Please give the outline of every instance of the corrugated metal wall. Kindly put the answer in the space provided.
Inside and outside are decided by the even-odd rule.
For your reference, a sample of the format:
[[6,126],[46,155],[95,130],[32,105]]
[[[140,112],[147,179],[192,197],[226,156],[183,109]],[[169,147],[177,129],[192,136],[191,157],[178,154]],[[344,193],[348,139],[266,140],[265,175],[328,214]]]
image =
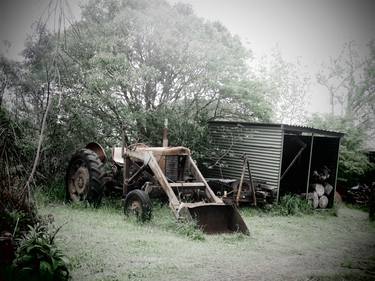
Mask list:
[[241,175],[243,162],[242,156],[245,154],[249,155],[252,175],[255,179],[266,181],[271,187],[278,188],[282,151],[282,142],[283,134],[281,126],[263,126],[240,123],[216,122],[209,122],[209,129],[210,139],[213,145],[212,149],[218,149],[217,157],[225,155],[220,161],[223,165],[222,169],[216,166],[208,170],[208,177],[219,177],[239,179]]

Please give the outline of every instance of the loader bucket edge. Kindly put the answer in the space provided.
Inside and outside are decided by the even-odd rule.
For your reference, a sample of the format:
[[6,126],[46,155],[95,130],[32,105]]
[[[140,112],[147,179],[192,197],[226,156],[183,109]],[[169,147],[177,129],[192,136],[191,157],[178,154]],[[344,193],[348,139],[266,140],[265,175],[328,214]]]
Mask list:
[[[202,204],[200,205],[183,207],[180,214],[185,214],[184,216],[188,219],[192,219],[196,221],[198,226],[202,229],[202,231],[208,234],[233,233],[242,233],[246,235],[250,235],[249,231],[238,210],[235,206],[231,205],[207,204]],[[187,212],[189,215],[185,216]]]

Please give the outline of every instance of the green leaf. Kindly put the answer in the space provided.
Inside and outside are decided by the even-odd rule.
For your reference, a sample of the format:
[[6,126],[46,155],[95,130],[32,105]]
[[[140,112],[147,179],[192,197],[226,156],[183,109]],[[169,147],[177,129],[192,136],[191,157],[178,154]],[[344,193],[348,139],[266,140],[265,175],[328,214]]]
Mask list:
[[40,274],[42,280],[47,280],[45,281],[52,280],[53,278],[53,271],[51,266],[48,262],[44,261],[41,261],[39,270]]
[[26,254],[26,255],[21,256],[17,258],[16,263],[19,264],[28,264],[32,262],[35,258],[31,255]]

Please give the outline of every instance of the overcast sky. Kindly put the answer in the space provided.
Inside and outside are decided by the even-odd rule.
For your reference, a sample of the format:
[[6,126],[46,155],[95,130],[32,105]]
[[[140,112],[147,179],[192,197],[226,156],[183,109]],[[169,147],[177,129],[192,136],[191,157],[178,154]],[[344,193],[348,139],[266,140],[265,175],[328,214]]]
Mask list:
[[[359,45],[361,55],[366,55],[366,45],[370,40],[375,38],[375,0],[224,0],[180,0],[179,2],[190,3],[197,15],[210,20],[217,20],[221,22],[233,33],[239,35],[247,47],[253,51],[255,59],[259,59],[262,55],[269,55],[271,50],[278,46],[284,58],[292,63],[299,59],[313,77],[321,68],[323,62],[328,62],[330,57],[336,57],[345,43],[353,40]],[[30,30],[30,24],[38,18],[49,1],[45,0],[0,0],[0,39],[11,42],[12,46],[7,55],[14,57],[21,52],[26,35]],[[308,108],[310,112],[323,112],[328,111],[328,97],[323,88],[318,87],[312,80],[311,95],[311,103]],[[69,1],[74,16],[79,19],[80,11],[78,5],[78,0]],[[173,3],[178,1],[168,0]]]

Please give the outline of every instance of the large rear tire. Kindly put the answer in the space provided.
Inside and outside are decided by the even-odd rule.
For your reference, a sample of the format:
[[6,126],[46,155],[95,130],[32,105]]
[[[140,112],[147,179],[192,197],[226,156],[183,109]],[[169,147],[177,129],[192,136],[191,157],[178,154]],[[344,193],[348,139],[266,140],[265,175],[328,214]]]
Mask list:
[[125,199],[124,210],[125,215],[131,217],[135,217],[137,220],[142,222],[150,220],[152,217],[152,205],[149,196],[144,191],[137,189],[134,190],[128,193]]
[[100,205],[103,194],[103,183],[104,175],[103,164],[96,153],[88,149],[81,149],[73,155],[69,163],[66,175],[66,197],[68,201],[75,202],[86,201],[97,208]]

